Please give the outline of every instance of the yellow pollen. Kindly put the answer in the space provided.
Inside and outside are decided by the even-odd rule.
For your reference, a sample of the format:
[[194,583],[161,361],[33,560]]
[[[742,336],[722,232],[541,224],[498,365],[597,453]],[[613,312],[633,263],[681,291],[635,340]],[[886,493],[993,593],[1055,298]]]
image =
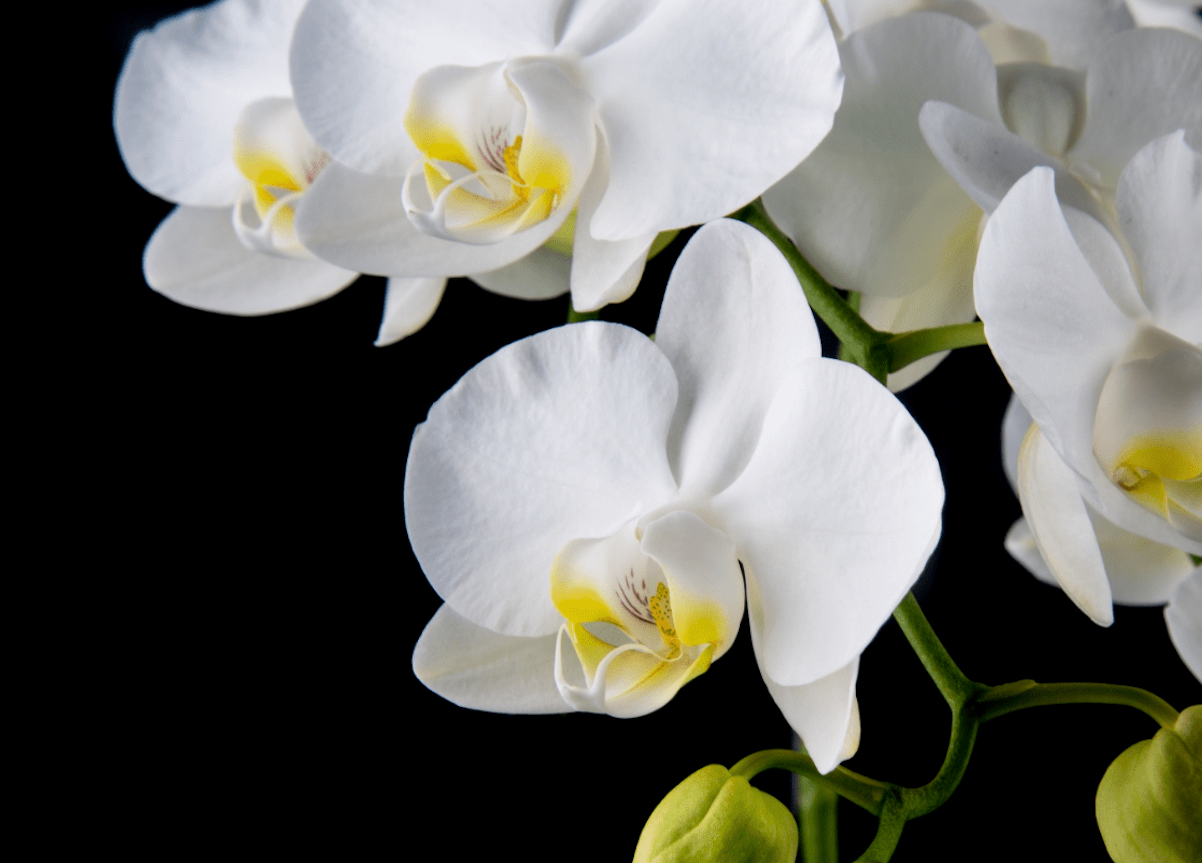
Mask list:
[[527,185],[519,173],[518,164],[522,143],[522,136],[518,135],[512,144],[505,147],[502,154],[507,174],[510,178],[516,193],[522,201],[527,201],[529,193]]
[[661,582],[657,588],[655,596],[649,598],[648,609],[668,649],[667,659],[671,660],[680,655],[681,647],[681,642],[676,632],[672,616],[669,592],[666,585]]

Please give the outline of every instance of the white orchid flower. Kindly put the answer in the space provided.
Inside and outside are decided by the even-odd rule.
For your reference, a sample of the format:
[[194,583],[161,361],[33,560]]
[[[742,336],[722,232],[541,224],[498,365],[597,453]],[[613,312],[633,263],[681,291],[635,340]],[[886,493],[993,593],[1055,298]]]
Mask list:
[[1057,201],[1055,175],[1050,168],[1037,168],[1012,188],[986,226],[975,273],[977,308],[996,359],[1034,422],[1024,439],[1018,459],[1017,484],[1026,522],[1050,574],[1092,619],[1106,626],[1112,621],[1112,599],[1161,600],[1172,584],[1150,570],[1161,568],[1155,554],[1148,554],[1148,581],[1140,586],[1136,560],[1117,565],[1100,547],[1114,541],[1114,532],[1091,516],[1090,509],[1112,527],[1190,554],[1202,554],[1202,300],[1197,291],[1202,275],[1202,162],[1179,130],[1144,147],[1121,174],[1115,206],[1125,233],[1115,238],[1094,219]]
[[[1031,63],[997,66],[974,27],[949,15],[916,13],[883,20],[852,33],[839,45],[847,86],[831,132],[814,153],[763,197],[770,214],[830,282],[861,293],[860,314],[877,329],[898,332],[973,320],[972,274],[983,219],[1016,181],[1035,165],[1056,165],[1068,202],[1106,218],[1119,171],[1140,146],[1155,137],[1184,126],[1192,141],[1202,133],[1202,43],[1174,31],[1123,30],[1106,42],[1085,73]],[[945,353],[918,361],[888,378],[891,389],[903,389],[931,371]]]
[[[1202,681],[1202,609],[1197,605],[1202,596],[1202,568],[1195,564],[1187,552],[1125,530],[1104,517],[1083,497],[1084,507],[1099,549],[1114,604],[1135,606],[1166,605],[1165,614],[1171,638],[1190,670]],[[1032,418],[1017,397],[1012,397],[1004,418],[1002,433],[1003,466],[1014,493],[1019,494],[1018,464],[1023,441],[1032,427]],[[1010,555],[1041,581],[1059,588],[1060,583],[1049,569],[1027,520],[1021,517],[1012,525],[1005,538],[1005,547]]]
[[[288,54],[292,33],[305,0],[225,0],[169,19],[136,37],[121,73],[115,97],[114,122],[119,148],[129,172],[147,190],[179,205],[158,228],[145,249],[144,270],[148,285],[173,300],[191,307],[230,314],[261,315],[311,304],[340,291],[359,274],[316,259],[295,236],[295,214],[307,204],[307,189],[330,161],[304,128],[293,102],[288,75]],[[433,313],[446,280],[397,280],[390,285],[381,343],[418,329]]]
[[[843,87],[833,35],[820,3],[810,2],[729,3],[724,0],[531,0],[519,3],[461,0],[438,3],[311,0],[301,17],[293,45],[292,76],[302,117],[320,144],[341,164],[327,168],[309,193],[322,203],[297,217],[300,236],[322,258],[367,272],[411,276],[469,276],[491,290],[542,297],[569,289],[576,309],[591,310],[627,298],[635,287],[656,234],[718,218],[750,202],[809,153],[828,130]],[[570,260],[544,246],[573,223]]]
[[821,357],[816,326],[789,266],[766,239],[741,223],[721,221],[703,227],[684,250],[669,281],[654,341],[627,327],[599,322],[569,325],[510,345],[479,364],[435,404],[415,434],[406,467],[405,514],[413,549],[431,583],[446,602],[427,627],[414,654],[415,672],[432,690],[466,707],[523,714],[582,710],[634,717],[657,709],[731,647],[746,603],[756,657],[768,689],[822,771],[830,771],[855,748],[859,728],[854,696],[859,655],[916,579],[940,535],[943,490],[937,462],[923,433],[894,397],[857,367]]

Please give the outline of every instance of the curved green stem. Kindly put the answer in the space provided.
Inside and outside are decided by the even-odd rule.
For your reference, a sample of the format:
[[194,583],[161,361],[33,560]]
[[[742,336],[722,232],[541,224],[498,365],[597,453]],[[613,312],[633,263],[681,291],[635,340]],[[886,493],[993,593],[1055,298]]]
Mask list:
[[900,797],[895,793],[889,795],[884,801],[877,832],[871,844],[857,859],[857,863],[885,863],[890,860],[899,842],[901,834],[907,819]]
[[926,670],[950,706],[957,711],[974,696],[988,688],[983,685],[973,682],[959,669],[935,634],[912,593],[908,593],[895,610],[893,615]]
[[983,722],[1014,711],[1030,707],[1077,703],[1126,705],[1140,710],[1164,727],[1173,727],[1179,714],[1168,702],[1154,694],[1136,687],[1101,683],[1063,683],[1037,684],[1032,681],[1022,681],[991,688],[975,699],[977,720]]
[[739,775],[749,779],[762,771],[773,768],[785,769],[813,780],[874,814],[880,814],[881,803],[891,786],[841,767],[821,775],[808,755],[788,749],[769,749],[754,753],[742,759],[729,769],[732,775]]
[[929,355],[948,350],[987,344],[982,322],[975,322],[948,325],[894,334],[887,339],[886,344],[890,352],[889,372],[895,372],[915,361]]
[[900,792],[904,813],[907,819],[915,818],[932,812],[948,800],[964,776],[971,755],[979,724],[978,720],[966,710],[955,710],[952,719],[952,729],[944,761],[935,777],[928,783],[917,788],[902,788]]

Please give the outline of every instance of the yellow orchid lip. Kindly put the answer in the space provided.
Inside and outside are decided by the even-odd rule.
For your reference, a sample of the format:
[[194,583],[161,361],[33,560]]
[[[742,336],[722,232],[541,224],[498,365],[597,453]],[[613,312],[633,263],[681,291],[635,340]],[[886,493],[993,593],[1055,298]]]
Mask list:
[[248,182],[232,212],[235,234],[247,248],[268,254],[292,257],[310,257],[295,235],[295,206],[312,183],[330,161],[329,155],[320,149],[305,130],[291,99],[271,98],[252,103],[243,111],[235,130],[233,149],[234,164]]

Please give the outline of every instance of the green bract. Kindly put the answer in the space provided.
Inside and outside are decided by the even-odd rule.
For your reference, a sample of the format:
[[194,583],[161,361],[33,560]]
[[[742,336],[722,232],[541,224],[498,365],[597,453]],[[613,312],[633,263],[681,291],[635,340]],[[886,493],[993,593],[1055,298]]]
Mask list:
[[732,775],[724,766],[713,764],[698,770],[679,784],[659,803],[644,827],[634,854],[634,863],[701,863],[706,860],[726,863],[792,863],[796,858],[798,843],[797,825],[790,811],[775,798],[749,785],[746,778]]
[[1195,705],[1182,712],[1173,728],[1162,728],[1152,739],[1138,742],[1122,753],[1107,770],[1100,784],[1096,801],[1096,812],[1100,830],[1108,852],[1117,863],[1185,863],[1197,860],[1202,844],[1202,820],[1197,816],[1202,798],[1202,705]]

